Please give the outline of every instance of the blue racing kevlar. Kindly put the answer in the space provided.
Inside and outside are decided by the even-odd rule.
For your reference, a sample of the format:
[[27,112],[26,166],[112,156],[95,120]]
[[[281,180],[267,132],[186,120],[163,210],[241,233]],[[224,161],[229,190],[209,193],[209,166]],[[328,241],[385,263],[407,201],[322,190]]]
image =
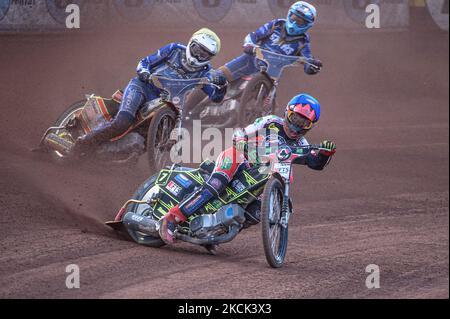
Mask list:
[[[81,139],[79,144],[94,144],[104,142],[113,137],[123,134],[136,120],[136,115],[141,107],[148,101],[158,98],[161,93],[160,89],[145,80],[149,74],[154,74],[173,79],[184,79],[208,77],[216,76],[210,72],[214,72],[209,64],[195,69],[186,66],[186,47],[178,43],[173,43],[163,47],[154,54],[148,56],[141,60],[137,68],[138,77],[132,79],[126,87],[116,119],[104,126],[95,130]],[[213,86],[206,84],[201,89],[215,102],[220,102],[223,98],[226,92],[226,88],[217,89]],[[144,72],[147,76],[142,76]],[[127,117],[127,121],[123,120]]]
[[[178,78],[183,79],[209,77],[211,72],[214,72],[209,64],[198,68],[186,67],[186,47],[179,43],[172,43],[163,47],[153,54],[146,57],[139,62],[136,70],[138,74],[147,73],[174,79]],[[160,89],[155,86],[151,83],[146,83],[142,81],[138,77],[131,80],[124,93],[123,101],[120,108],[119,112],[122,111],[126,112],[135,118],[137,112],[144,103],[155,98],[159,97],[161,93]],[[216,88],[210,85],[204,85],[202,89],[214,102],[220,102],[223,98],[226,92],[225,90]]]
[[123,112],[127,114],[130,118],[130,119],[134,120],[139,109],[144,102],[152,100],[158,97],[157,93],[151,87],[140,80],[136,77],[131,80],[125,90],[120,107],[119,112]]
[[[296,36],[289,36],[285,28],[286,20],[282,19],[276,19],[265,24],[259,28],[254,32],[249,33],[244,40],[244,47],[248,45],[259,46],[264,49],[280,54],[292,56],[302,56],[308,58],[312,58],[310,47],[310,36],[306,33]],[[248,54],[243,54],[225,64],[221,69],[227,77],[229,81],[233,81],[243,76],[253,74],[259,72],[259,68],[255,57]],[[315,71],[309,65],[305,65],[304,69],[307,74],[311,74]]]

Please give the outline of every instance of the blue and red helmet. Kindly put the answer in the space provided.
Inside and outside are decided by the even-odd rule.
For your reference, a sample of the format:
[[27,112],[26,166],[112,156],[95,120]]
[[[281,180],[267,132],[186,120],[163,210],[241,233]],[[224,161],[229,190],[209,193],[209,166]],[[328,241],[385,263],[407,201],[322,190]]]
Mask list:
[[286,108],[285,117],[285,126],[288,134],[293,138],[297,138],[304,135],[312,128],[314,123],[318,122],[320,118],[321,109],[320,104],[315,98],[310,95],[305,93],[301,93],[291,99]]
[[285,27],[288,35],[294,36],[301,35],[307,32],[314,24],[316,20],[317,16],[317,12],[316,8],[312,5],[304,1],[298,1],[291,6],[288,13]]

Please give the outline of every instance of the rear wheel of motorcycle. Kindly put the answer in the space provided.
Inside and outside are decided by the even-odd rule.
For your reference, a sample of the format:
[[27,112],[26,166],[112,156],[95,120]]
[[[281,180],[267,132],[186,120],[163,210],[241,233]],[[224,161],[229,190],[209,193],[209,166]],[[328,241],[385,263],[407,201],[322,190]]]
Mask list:
[[240,100],[241,102],[239,109],[239,116],[238,118],[240,127],[244,127],[254,122],[258,118],[272,114],[273,114],[274,103],[265,103],[273,86],[273,82],[268,77],[262,73],[259,73],[252,78],[247,85]]
[[264,250],[267,261],[271,267],[278,268],[282,266],[286,255],[288,239],[288,227],[284,228],[281,224],[283,197],[283,184],[278,178],[272,177],[265,186],[262,198],[261,212],[262,236]]
[[[66,125],[69,121],[69,120],[73,119],[76,113],[82,110],[86,102],[86,100],[82,100],[77,102],[76,102],[67,108],[58,118],[54,123],[53,127],[54,126],[60,127]],[[50,154],[54,162],[59,163],[63,163],[67,161],[68,157],[68,156],[58,151],[50,151]],[[54,133],[58,134],[62,132],[59,130]]]
[[[129,229],[127,229],[128,233],[133,240],[140,244],[151,247],[158,248],[165,245],[161,238],[152,236],[147,234],[140,233]],[[155,184],[158,174],[155,174],[144,182],[137,190],[133,195],[131,199],[142,200],[147,193]],[[140,211],[139,208],[140,205],[134,203],[129,206],[129,211],[139,215],[144,215],[145,211]],[[146,217],[153,218],[152,216],[148,216]]]
[[149,167],[151,172],[156,172],[170,164],[170,152],[171,148],[170,139],[170,134],[175,127],[176,119],[176,113],[169,107],[163,107],[156,112],[151,121],[148,129],[147,140],[147,152]]

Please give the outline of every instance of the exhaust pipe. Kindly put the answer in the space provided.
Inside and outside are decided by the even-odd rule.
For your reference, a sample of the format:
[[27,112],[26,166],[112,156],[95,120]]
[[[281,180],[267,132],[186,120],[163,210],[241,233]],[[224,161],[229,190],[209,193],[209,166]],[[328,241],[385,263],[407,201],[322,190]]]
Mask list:
[[198,245],[202,245],[221,244],[228,242],[234,239],[239,232],[240,227],[236,225],[232,225],[230,228],[228,233],[221,235],[216,237],[214,236],[203,238],[195,238],[188,236],[184,234],[176,233],[175,236],[177,239],[194,244]]
[[158,222],[148,217],[142,216],[131,212],[127,212],[124,217],[122,221],[125,227],[133,231],[138,231],[143,233],[149,235],[157,237],[160,236],[158,232],[159,228]]
[[[138,231],[151,236],[159,237],[159,223],[151,218],[143,216],[131,212],[127,212],[124,216],[122,221],[124,226],[129,229],[133,231]],[[239,232],[241,226],[235,224],[230,226],[228,233],[218,236],[213,236],[202,238],[194,238],[187,235],[175,232],[175,237],[179,240],[197,245],[201,245],[222,244],[230,241],[234,239]]]

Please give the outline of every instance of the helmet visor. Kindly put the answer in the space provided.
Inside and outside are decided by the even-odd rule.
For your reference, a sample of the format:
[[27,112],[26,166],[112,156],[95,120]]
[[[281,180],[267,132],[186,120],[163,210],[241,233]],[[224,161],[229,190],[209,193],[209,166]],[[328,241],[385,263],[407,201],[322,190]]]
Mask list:
[[290,21],[294,23],[298,26],[301,27],[306,26],[310,23],[308,21],[301,17],[293,13],[292,12],[289,16]]
[[204,47],[198,43],[196,42],[192,42],[189,47],[190,52],[192,56],[196,58],[198,61],[202,62],[209,61],[214,55]]
[[313,122],[307,118],[300,115],[300,114],[293,112],[289,112],[288,117],[288,128],[299,134],[303,134],[310,130],[313,126]]

